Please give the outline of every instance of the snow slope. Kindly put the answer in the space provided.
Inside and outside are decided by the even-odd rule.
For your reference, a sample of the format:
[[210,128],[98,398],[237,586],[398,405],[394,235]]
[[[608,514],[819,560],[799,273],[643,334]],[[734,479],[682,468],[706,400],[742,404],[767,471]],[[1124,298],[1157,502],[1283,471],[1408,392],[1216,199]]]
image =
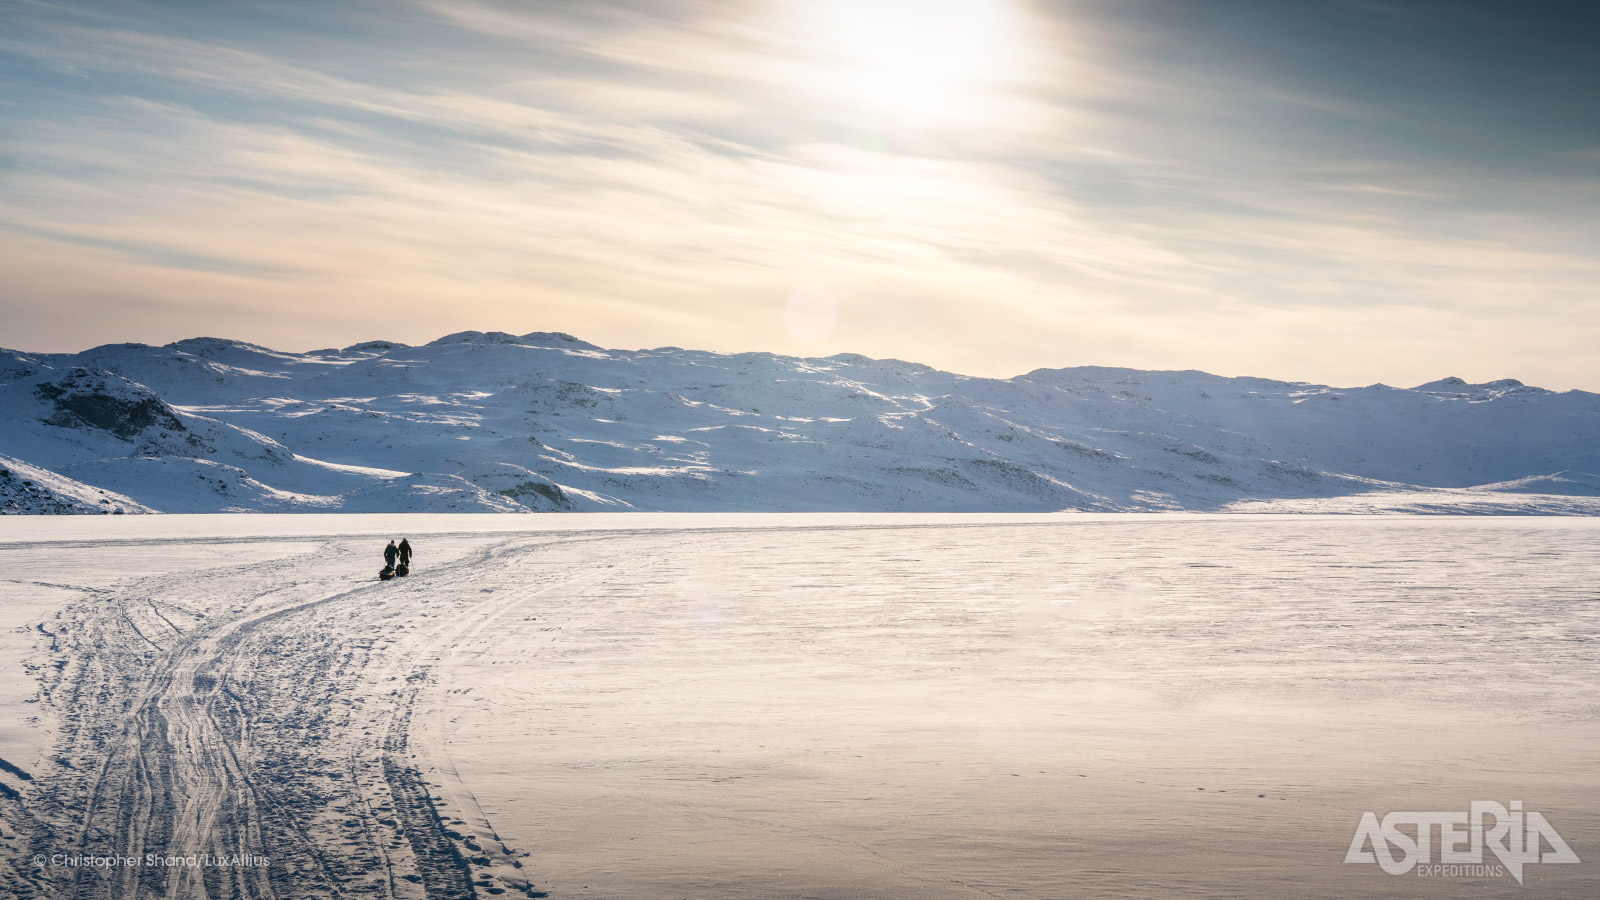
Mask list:
[[120,506],[127,512],[301,511],[396,512],[605,510],[730,511],[825,510],[946,511],[1340,509],[1364,494],[1382,495],[1381,509],[1600,512],[1600,395],[1578,391],[1555,393],[1507,379],[1477,386],[1449,378],[1405,390],[1381,385],[1346,389],[1252,378],[1094,367],[1039,370],[1007,380],[965,377],[914,363],[844,354],[823,359],[681,350],[607,350],[560,333],[461,332],[417,348],[384,340],[296,355],[228,339],[196,338],[161,347],[119,343],[69,355],[0,351],[0,451],[49,488],[0,496],[7,512],[61,512]]

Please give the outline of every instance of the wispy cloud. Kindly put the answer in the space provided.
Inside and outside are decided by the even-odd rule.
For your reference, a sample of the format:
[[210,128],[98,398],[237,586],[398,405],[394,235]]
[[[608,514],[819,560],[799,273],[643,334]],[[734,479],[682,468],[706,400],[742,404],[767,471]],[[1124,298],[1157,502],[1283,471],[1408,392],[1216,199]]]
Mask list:
[[[1487,365],[1570,385],[1579,376],[1559,360],[1600,336],[1581,316],[1600,270],[1573,197],[1595,183],[1532,172],[1467,172],[1459,160],[1426,167],[1380,141],[1389,111],[1295,85],[1256,83],[1224,66],[1190,71],[1144,55],[1160,33],[1064,14],[1027,23],[1007,74],[972,103],[932,119],[907,119],[851,91],[855,70],[828,52],[809,3],[710,3],[538,6],[422,1],[410,20],[340,20],[356,34],[307,46],[215,28],[151,28],[125,13],[60,15],[12,3],[18,26],[0,41],[12,101],[0,107],[0,223],[14,238],[0,256],[14,289],[3,301],[13,344],[73,345],[87,340],[172,337],[244,324],[256,339],[298,346],[381,335],[417,340],[465,327],[571,330],[602,343],[827,352],[851,348],[990,375],[1075,362],[1206,368],[1347,381],[1424,380],[1470,351]],[[799,344],[782,329],[780,302],[793,285],[820,281],[843,298],[840,331],[820,344]],[[1304,119],[1366,136],[1331,149],[1286,127]],[[360,40],[365,67],[331,51]]]

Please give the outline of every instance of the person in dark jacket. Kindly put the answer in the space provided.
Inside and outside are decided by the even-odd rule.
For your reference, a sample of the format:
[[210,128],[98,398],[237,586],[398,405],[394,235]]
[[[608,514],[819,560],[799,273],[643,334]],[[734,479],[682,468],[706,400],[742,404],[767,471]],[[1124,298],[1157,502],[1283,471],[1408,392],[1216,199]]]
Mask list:
[[399,551],[393,540],[391,540],[385,549],[383,553],[386,563],[386,568],[392,569],[394,567]]
[[398,559],[400,564],[409,567],[412,555],[412,548],[407,539],[402,538],[398,546]]

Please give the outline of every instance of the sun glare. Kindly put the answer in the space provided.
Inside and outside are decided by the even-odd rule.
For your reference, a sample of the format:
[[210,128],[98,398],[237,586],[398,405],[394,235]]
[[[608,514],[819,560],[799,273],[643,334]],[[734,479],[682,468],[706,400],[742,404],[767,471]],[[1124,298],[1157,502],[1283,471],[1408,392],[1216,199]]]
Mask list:
[[1015,55],[1018,26],[1016,10],[1008,0],[836,0],[825,6],[824,39],[840,62],[840,89],[901,117],[923,118],[956,112],[971,105],[983,89],[1003,80]]

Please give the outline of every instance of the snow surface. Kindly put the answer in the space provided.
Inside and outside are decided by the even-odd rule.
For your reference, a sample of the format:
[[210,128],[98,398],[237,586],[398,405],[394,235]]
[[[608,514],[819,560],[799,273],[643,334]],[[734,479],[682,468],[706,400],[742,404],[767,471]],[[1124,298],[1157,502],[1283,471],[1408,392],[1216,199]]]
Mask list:
[[69,355],[0,351],[0,453],[38,474],[25,492],[0,477],[0,508],[10,512],[145,511],[183,512],[878,511],[1220,510],[1283,503],[1286,510],[1340,511],[1365,494],[1408,498],[1352,504],[1360,509],[1600,513],[1600,394],[1555,393],[1508,379],[1477,385],[1447,378],[1414,388],[1338,388],[1263,379],[1092,367],[1040,370],[1007,380],[965,377],[912,363],[846,354],[823,359],[682,350],[605,350],[567,335],[462,332],[416,347],[381,340],[297,355],[230,340],[198,338],[160,347],[120,343]]
[[[1571,518],[1236,516],[873,517],[667,515],[570,517],[168,516],[0,521],[0,609],[8,610],[0,665],[38,694],[0,693],[0,881],[21,896],[201,896],[195,871],[99,872],[27,866],[35,852],[256,853],[274,860],[267,869],[207,872],[205,896],[408,898],[485,896],[766,898],[1197,897],[1596,897],[1600,874],[1600,520]],[[1362,811],[1461,810],[1477,799],[1520,800],[1549,819],[1585,863],[1529,867],[1529,880],[1396,877],[1341,861]],[[384,540],[403,534],[417,546],[416,574],[390,583],[373,580]],[[316,535],[342,523],[381,530]]]

